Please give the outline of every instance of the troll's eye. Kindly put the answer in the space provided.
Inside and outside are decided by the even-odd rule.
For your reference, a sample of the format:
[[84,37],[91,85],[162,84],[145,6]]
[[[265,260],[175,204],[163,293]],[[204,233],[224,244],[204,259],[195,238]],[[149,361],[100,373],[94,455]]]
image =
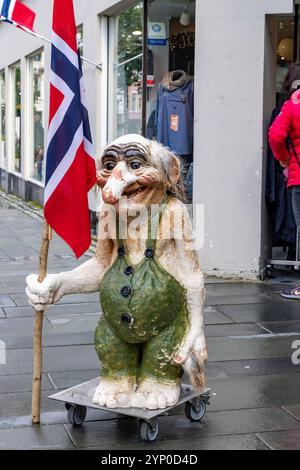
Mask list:
[[142,166],[141,162],[136,160],[137,161],[131,161],[130,164],[130,168],[133,170],[139,170]]
[[105,170],[109,171],[113,171],[114,167],[115,169],[116,163],[115,161],[106,161],[105,163],[104,161],[104,166]]

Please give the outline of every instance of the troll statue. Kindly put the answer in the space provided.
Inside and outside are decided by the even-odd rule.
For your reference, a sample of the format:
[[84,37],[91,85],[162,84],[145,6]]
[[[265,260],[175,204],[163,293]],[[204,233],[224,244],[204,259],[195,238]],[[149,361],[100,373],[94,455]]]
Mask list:
[[[160,144],[137,135],[129,135],[117,139],[105,149],[101,159],[98,180],[104,203],[99,216],[98,239],[95,256],[72,271],[48,275],[42,284],[38,282],[36,274],[28,276],[26,290],[30,304],[37,310],[45,310],[68,294],[99,292],[102,312],[95,334],[95,347],[101,363],[100,382],[93,397],[93,402],[103,407],[161,409],[174,405],[179,401],[183,371],[187,372],[194,387],[202,393],[205,381],[204,364],[207,358],[207,353],[203,327],[203,309],[205,297],[204,280],[193,244],[191,224],[187,210],[184,204],[179,160],[174,154]],[[139,222],[132,216],[138,214]]]

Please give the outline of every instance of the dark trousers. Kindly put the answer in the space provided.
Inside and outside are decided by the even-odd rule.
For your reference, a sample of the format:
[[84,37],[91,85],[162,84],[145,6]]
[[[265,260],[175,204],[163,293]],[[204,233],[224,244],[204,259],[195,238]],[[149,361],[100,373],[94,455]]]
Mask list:
[[300,260],[300,252],[299,254],[300,246],[300,185],[298,186],[293,187],[293,193],[292,197],[293,203],[293,210],[297,227],[298,227],[298,245],[297,243],[298,249],[298,260]]

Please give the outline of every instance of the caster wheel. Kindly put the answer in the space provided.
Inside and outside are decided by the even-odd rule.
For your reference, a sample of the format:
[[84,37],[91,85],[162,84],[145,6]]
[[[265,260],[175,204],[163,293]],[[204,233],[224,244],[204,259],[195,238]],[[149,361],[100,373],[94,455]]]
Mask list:
[[141,437],[144,441],[149,442],[154,442],[156,439],[158,435],[159,431],[159,425],[157,419],[154,419],[150,421],[143,421],[143,419],[140,423],[140,431]]
[[81,426],[82,424],[85,420],[87,413],[87,409],[85,406],[68,404],[67,402],[66,407],[66,408],[68,412],[68,422],[74,426]]
[[206,412],[206,405],[205,401],[201,400],[199,407],[195,407],[192,403],[188,402],[186,403],[185,408],[185,414],[187,418],[188,419],[193,422],[198,422],[205,416]]

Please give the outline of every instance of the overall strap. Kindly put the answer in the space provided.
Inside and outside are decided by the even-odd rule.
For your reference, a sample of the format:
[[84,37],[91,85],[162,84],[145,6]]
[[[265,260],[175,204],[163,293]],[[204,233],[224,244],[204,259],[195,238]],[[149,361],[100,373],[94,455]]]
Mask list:
[[125,245],[124,240],[119,237],[120,225],[120,219],[119,214],[117,214],[116,221],[116,237],[118,245],[118,256],[120,257],[124,257],[125,255]]
[[[151,258],[154,256],[154,252],[160,224],[162,217],[163,214],[167,206],[168,202],[170,198],[170,195],[165,195],[165,197],[163,201],[159,206],[158,210],[150,217],[148,219],[148,237],[146,245],[146,255],[147,258]],[[148,253],[149,256],[147,256]]]

